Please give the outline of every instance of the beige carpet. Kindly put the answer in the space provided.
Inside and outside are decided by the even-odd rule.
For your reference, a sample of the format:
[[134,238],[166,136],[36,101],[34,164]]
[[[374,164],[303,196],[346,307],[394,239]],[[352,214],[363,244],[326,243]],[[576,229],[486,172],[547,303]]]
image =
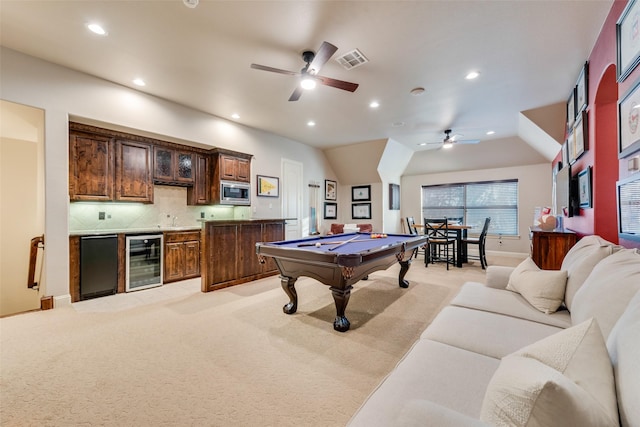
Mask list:
[[0,319],[0,426],[15,426],[344,426],[366,397],[395,365],[437,313],[453,296],[463,281],[484,281],[484,272],[475,264],[448,271],[441,265],[426,267],[418,259],[408,272],[409,289],[400,289],[397,284],[398,266],[371,275],[370,280],[358,282],[345,312],[351,323],[351,330],[340,334],[332,329],[335,308],[329,289],[310,278],[301,278],[297,284],[299,307],[296,315],[285,315],[281,308],[288,300],[277,277],[270,278],[206,294],[198,293],[116,312],[96,313],[79,312],[73,307],[31,313]]

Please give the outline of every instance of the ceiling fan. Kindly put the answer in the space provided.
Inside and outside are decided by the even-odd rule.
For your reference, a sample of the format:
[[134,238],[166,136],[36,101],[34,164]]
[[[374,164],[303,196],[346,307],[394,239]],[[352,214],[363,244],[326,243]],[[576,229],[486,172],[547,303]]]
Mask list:
[[317,75],[321,68],[331,57],[337,50],[336,46],[324,41],[316,53],[312,51],[303,51],[302,58],[306,64],[299,72],[294,72],[252,63],[251,68],[259,70],[268,71],[292,76],[301,77],[301,81],[290,97],[288,101],[297,101],[300,97],[305,89],[312,89],[317,83],[351,92],[355,91],[359,85],[357,84]]
[[452,129],[448,129],[444,131],[445,136],[443,140],[439,142],[425,143],[419,145],[430,145],[437,144],[442,146],[442,148],[451,148],[455,144],[476,144],[481,141],[477,139],[467,140],[463,140],[457,139],[464,135],[458,134],[451,135]]

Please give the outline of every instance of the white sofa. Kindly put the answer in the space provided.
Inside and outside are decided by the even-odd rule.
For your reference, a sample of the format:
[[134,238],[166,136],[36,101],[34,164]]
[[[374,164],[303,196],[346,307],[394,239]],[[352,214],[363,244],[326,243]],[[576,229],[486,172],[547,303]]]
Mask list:
[[[443,309],[394,369],[372,393],[349,422],[349,426],[472,426],[476,425],[583,426],[621,425],[627,427],[640,425],[640,250],[622,248],[595,236],[586,236],[566,254],[560,272],[537,271],[525,262],[516,268],[491,266],[487,271],[487,284],[466,283],[448,307]],[[558,293],[558,282],[561,287],[558,310],[552,313]],[[550,304],[552,309],[536,308],[529,302],[540,305]]]

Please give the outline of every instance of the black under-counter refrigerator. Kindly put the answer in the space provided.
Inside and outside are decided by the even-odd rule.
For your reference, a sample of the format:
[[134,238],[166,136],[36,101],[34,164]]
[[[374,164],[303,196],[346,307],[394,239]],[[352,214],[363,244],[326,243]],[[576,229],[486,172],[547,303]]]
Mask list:
[[84,236],[80,238],[80,299],[83,300],[114,294],[117,292],[118,275],[118,242],[117,235],[102,235],[98,236]]

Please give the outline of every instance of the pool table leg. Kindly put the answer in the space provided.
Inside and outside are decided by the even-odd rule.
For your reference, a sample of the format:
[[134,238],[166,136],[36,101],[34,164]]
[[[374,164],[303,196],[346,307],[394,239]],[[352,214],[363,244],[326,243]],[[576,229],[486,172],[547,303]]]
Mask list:
[[347,305],[350,297],[352,286],[349,286],[345,289],[341,289],[333,287],[330,287],[334,300],[336,308],[336,317],[334,321],[334,330],[341,332],[346,332],[350,327],[350,323],[344,314]]
[[283,306],[284,313],[289,314],[294,314],[297,310],[297,302],[298,302],[296,290],[294,286],[297,278],[293,278],[284,276],[281,276],[281,286],[284,291],[290,299],[290,302]]
[[400,268],[399,279],[399,286],[402,288],[408,288],[410,283],[406,280],[404,278],[406,274],[409,269],[411,263],[411,259],[408,260],[404,261],[400,261],[401,269]]

